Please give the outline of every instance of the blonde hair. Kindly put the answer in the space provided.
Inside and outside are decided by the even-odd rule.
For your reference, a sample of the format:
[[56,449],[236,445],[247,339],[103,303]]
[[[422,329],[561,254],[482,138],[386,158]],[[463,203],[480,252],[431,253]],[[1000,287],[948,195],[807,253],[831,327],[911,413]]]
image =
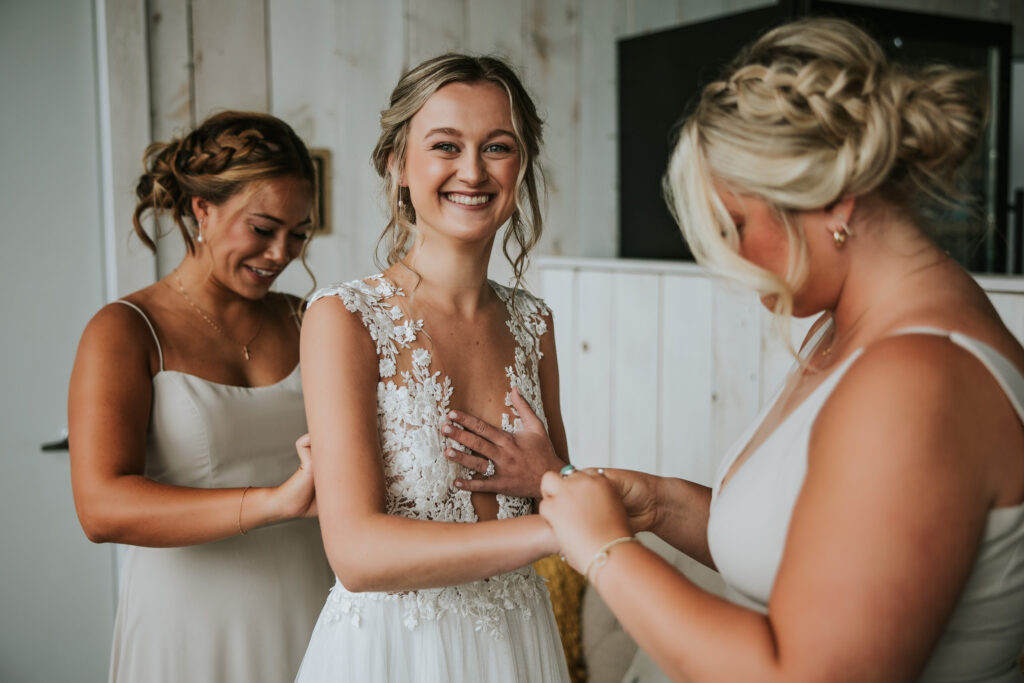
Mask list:
[[[806,242],[794,213],[825,207],[843,197],[877,193],[898,206],[910,208],[912,199],[923,195],[939,199],[958,196],[954,173],[975,147],[988,112],[983,80],[977,73],[935,65],[915,70],[888,63],[879,45],[853,23],[834,19],[804,19],[773,29],[741,53],[722,78],[706,86],[696,107],[683,126],[664,180],[666,199],[696,259],[714,274],[726,276],[766,295],[776,295],[775,311],[789,321],[794,293],[807,274]],[[788,235],[790,255],[788,271],[783,279],[740,258],[738,230],[716,193],[716,186],[734,193],[756,195],[774,206]]]
[[[415,233],[416,214],[407,194],[400,185],[401,171],[405,162],[409,124],[412,118],[437,90],[451,83],[493,83],[503,88],[509,97],[513,130],[520,156],[520,166],[515,191],[515,207],[503,239],[503,252],[512,266],[518,288],[528,264],[529,253],[539,240],[544,226],[539,196],[543,187],[543,173],[539,161],[543,125],[533,101],[513,69],[498,57],[446,53],[422,63],[402,76],[391,94],[389,107],[380,113],[381,134],[372,154],[373,165],[383,180],[388,220],[377,245],[385,244],[387,266],[399,262],[406,252]],[[514,241],[517,251],[514,257],[509,247]]]

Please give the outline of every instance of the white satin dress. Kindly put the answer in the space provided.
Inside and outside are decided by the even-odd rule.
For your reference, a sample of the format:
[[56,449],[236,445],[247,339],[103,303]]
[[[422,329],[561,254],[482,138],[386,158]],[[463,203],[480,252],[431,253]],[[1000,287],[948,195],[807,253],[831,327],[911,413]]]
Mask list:
[[[246,535],[193,546],[162,548],[125,546],[111,660],[110,680],[119,683],[228,683],[280,683],[294,678],[319,611],[333,581],[316,519],[300,519],[250,530]],[[218,488],[277,485],[289,477],[298,465],[294,442],[307,430],[298,365],[287,377],[272,385],[252,388],[219,384],[190,374],[163,369],[162,348],[148,319],[160,356],[160,370],[153,378],[153,396],[144,475],[166,484],[202,488]]]
[[[720,465],[713,488],[708,529],[709,549],[734,601],[765,613],[781,559],[792,512],[806,476],[809,437],[818,413],[847,370],[854,364],[862,351],[857,351],[836,368],[737,470],[723,490],[720,484],[768,411],[772,403]],[[972,570],[950,619],[919,681],[934,683],[1020,683],[1024,678],[1016,662],[1024,642],[1024,505],[991,509]],[[1024,377],[1005,357],[984,343],[959,333],[929,328],[908,328],[898,333],[942,335],[975,356],[992,373],[1020,418],[1024,422]],[[827,323],[807,345],[805,353],[809,356],[829,328]]]

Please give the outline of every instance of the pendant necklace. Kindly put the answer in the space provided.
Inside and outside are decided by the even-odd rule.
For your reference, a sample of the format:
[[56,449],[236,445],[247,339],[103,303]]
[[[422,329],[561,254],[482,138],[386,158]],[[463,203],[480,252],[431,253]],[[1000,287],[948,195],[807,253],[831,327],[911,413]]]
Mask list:
[[261,306],[261,313],[258,327],[255,332],[246,343],[242,344],[226,333],[210,316],[189,297],[180,279],[179,275],[175,272],[175,280],[178,286],[178,291],[189,305],[199,314],[201,318],[221,335],[230,342],[235,345],[241,346],[245,360],[249,361],[251,357],[249,347],[262,331],[264,320]]

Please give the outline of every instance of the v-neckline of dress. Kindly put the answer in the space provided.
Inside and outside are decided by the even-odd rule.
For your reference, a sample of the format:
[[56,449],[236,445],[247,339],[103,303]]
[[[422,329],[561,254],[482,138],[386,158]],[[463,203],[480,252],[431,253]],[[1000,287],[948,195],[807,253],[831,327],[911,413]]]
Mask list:
[[[516,357],[526,352],[514,331],[515,317],[511,295],[506,297],[493,280],[487,279],[488,286],[503,304],[506,313],[504,323],[513,342],[512,362],[500,364],[509,380],[503,403],[509,408],[512,389],[516,386],[520,375],[516,370]],[[415,319],[401,311],[401,317],[396,317],[394,321],[406,320],[405,327],[412,330],[412,336],[408,339],[408,343],[414,342],[416,333],[423,333],[424,318]],[[450,375],[440,367],[440,363],[435,363],[436,373],[450,389],[443,398],[445,412],[451,409],[449,403],[455,387]],[[382,272],[368,279],[381,281],[390,288],[392,294],[381,298],[386,299],[396,296],[406,297],[404,289]],[[500,417],[503,430],[506,424],[514,425],[514,419],[519,417],[508,410],[503,410]],[[417,348],[426,352],[428,358],[422,364],[427,373],[435,354],[421,346]],[[455,447],[461,446],[455,442],[452,442]],[[417,364],[414,357],[412,363]],[[417,349],[412,349],[414,354]]]
[[[721,465],[713,483],[712,504],[716,501],[755,456],[801,412],[807,407],[822,388],[830,383],[837,374],[843,372],[850,362],[859,355],[861,349],[857,349],[833,367],[829,373],[796,405],[792,407],[789,411],[760,442],[754,450],[750,451],[750,446],[757,435],[758,430],[783,397],[793,372],[799,370],[801,361],[811,358],[817,350],[833,323],[830,318],[819,328],[801,351],[800,358],[787,375],[783,384],[773,397],[758,414],[750,426],[737,441]],[[748,456],[737,465],[737,461],[744,455]]]

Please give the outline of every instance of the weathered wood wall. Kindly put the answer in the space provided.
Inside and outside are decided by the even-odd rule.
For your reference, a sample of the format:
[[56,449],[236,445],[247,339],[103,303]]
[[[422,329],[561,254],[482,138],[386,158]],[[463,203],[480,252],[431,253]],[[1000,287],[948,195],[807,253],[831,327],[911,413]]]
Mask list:
[[[772,0],[341,0],[149,0],[148,31],[153,139],[164,139],[215,110],[233,106],[267,110],[290,121],[310,144],[333,151],[332,232],[315,240],[308,258],[320,282],[355,277],[373,269],[372,255],[382,222],[377,180],[367,161],[378,132],[377,117],[400,74],[423,59],[446,50],[502,54],[518,66],[546,117],[547,228],[537,254],[572,257],[615,257],[617,248],[616,101],[615,39],[770,4]],[[861,0],[867,3],[1009,21],[1010,0]],[[162,241],[157,270],[165,274],[181,259],[181,242],[174,238]],[[294,268],[282,279],[282,288],[302,294],[310,285],[302,269]],[[113,12],[120,6],[138,7],[141,0],[108,0]],[[495,272],[500,278],[509,272],[496,255]]]
[[[538,262],[540,289],[554,315],[562,407],[573,461],[584,466],[613,465],[710,483],[720,458],[776,392],[794,360],[775,328],[773,318],[754,295],[712,280],[693,264],[615,260],[544,258]],[[979,277],[1011,332],[1024,341],[1024,283],[1013,278]],[[793,320],[792,339],[799,346],[811,320]]]

